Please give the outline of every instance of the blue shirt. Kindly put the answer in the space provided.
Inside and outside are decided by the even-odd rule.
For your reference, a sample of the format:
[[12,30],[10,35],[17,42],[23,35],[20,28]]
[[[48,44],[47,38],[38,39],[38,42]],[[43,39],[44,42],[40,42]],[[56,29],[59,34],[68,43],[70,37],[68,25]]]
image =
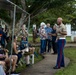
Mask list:
[[[56,42],[54,41],[56,41],[56,37],[58,36],[52,36],[52,41]],[[52,34],[55,34],[56,32],[57,31],[53,29]]]
[[24,49],[28,47],[32,47],[30,43],[27,42],[29,41],[21,40],[20,45],[20,50]]
[[28,44],[28,42],[27,41],[21,40],[20,44],[20,48],[21,50],[26,48]]
[[51,39],[51,36],[47,34],[52,32],[52,28],[50,27],[46,27],[45,30],[47,35],[47,39]]
[[7,37],[5,33],[4,34],[3,30],[0,30],[0,43],[1,45],[5,45],[5,40]]

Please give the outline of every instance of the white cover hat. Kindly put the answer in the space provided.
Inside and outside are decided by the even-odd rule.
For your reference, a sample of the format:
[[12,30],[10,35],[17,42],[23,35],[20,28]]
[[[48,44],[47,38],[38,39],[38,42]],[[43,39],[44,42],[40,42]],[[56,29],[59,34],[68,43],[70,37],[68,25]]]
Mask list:
[[47,25],[43,22],[41,22],[40,26],[43,26],[43,24],[45,28],[46,26]]

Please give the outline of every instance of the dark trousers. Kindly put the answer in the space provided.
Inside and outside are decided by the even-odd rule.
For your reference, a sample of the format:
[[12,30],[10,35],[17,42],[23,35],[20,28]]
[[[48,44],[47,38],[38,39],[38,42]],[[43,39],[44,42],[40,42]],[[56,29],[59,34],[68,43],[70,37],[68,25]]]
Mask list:
[[64,47],[66,43],[66,40],[64,39],[59,39],[57,43],[57,45],[58,49],[57,47],[58,51],[57,62],[56,66],[58,67],[62,67],[65,66],[64,59]]
[[19,56],[18,57],[17,64],[18,64],[22,56],[22,53],[19,53],[15,55]]
[[41,40],[40,52],[41,54],[45,52],[46,46],[46,40],[44,39],[45,40]]
[[48,52],[51,51],[51,40],[50,39],[46,39],[46,48],[45,52],[47,49]]
[[52,46],[54,54],[55,53],[57,53],[57,43],[54,41],[52,41]]

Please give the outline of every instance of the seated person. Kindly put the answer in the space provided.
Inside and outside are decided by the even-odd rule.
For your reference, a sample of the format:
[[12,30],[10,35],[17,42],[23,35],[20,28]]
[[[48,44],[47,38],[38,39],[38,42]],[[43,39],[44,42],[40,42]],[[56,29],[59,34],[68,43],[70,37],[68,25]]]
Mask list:
[[[34,50],[36,49],[29,44],[28,45],[28,40],[27,42],[26,37],[22,36],[24,37],[21,38],[20,47],[21,50],[25,49],[25,53],[27,51],[28,52],[32,52],[32,54],[26,56],[26,62],[27,66],[30,65],[30,55],[32,58],[32,64],[34,64]],[[28,51],[27,49],[28,47]]]
[[13,55],[17,55],[18,59],[17,62],[17,65],[19,61],[22,56],[22,51],[17,49],[17,39],[15,35],[14,37],[13,48]]
[[5,52],[1,47],[0,49],[0,65],[4,65],[2,66],[5,67],[5,59],[7,56],[6,57]]
[[4,68],[4,71],[6,66],[6,69],[9,65],[10,67],[10,59],[8,57],[8,50],[4,49],[0,46],[0,66],[1,64]]
[[1,26],[0,24],[0,43],[4,48],[5,46],[5,41],[7,36],[6,35],[3,31],[2,27]]
[[33,54],[35,49],[35,48],[30,45],[32,44],[29,44],[26,37],[24,35],[21,39],[20,46],[20,50],[22,50],[28,47],[29,49],[29,51],[33,51]]
[[16,64],[18,59],[17,55],[13,55],[13,53],[11,56],[11,46],[12,42],[11,41],[11,37],[7,37],[7,43],[6,48],[9,52],[8,53],[9,59],[12,59],[13,60],[12,65],[12,72],[14,72],[16,68]]

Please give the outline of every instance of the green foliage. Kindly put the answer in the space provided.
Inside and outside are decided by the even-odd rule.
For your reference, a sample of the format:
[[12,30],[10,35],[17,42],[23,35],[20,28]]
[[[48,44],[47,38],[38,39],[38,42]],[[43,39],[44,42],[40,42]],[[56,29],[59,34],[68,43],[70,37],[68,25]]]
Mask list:
[[[25,5],[26,11],[30,13],[31,17],[31,24],[35,23],[39,25],[40,23],[40,22],[44,21],[45,23],[49,22],[53,25],[56,21],[57,17],[62,17],[64,20],[64,22],[72,23],[75,22],[74,20],[76,16],[75,13],[75,8],[74,4],[76,3],[74,0],[70,1],[72,0],[25,0]],[[1,19],[2,18],[9,23],[10,21],[11,23],[11,19],[9,15],[10,11],[9,12],[4,10],[1,12],[0,11],[1,15]],[[21,0],[10,0],[12,1],[21,7],[22,7]],[[20,18],[21,16],[21,13],[18,13],[16,17],[17,22]]]
[[67,36],[66,38],[66,42],[71,42],[71,36]]
[[[73,23],[75,23],[75,17],[76,17],[75,11],[76,11],[76,9],[73,7],[76,2],[75,1],[68,1],[68,0],[66,1],[65,0],[60,2],[60,0],[55,1],[56,4],[54,4],[54,2],[52,2],[50,4],[53,3],[53,5],[50,6],[49,4],[49,7],[48,10],[47,10],[44,12],[35,17],[33,20],[33,23],[36,23],[39,24],[40,22],[44,21],[46,24],[47,22],[51,23],[51,25],[54,25],[56,23],[56,20],[58,17],[62,17],[64,21],[64,23],[71,23],[73,25]],[[60,5],[58,5],[60,3]],[[65,1],[65,3],[64,2]],[[74,3],[73,3],[74,2]],[[63,3],[63,4],[62,3]],[[57,5],[58,5],[58,6]],[[52,6],[52,7],[51,7]]]
[[9,16],[7,11],[2,9],[0,11],[0,18],[4,19],[8,24],[9,22],[10,24],[11,20],[10,16]]

